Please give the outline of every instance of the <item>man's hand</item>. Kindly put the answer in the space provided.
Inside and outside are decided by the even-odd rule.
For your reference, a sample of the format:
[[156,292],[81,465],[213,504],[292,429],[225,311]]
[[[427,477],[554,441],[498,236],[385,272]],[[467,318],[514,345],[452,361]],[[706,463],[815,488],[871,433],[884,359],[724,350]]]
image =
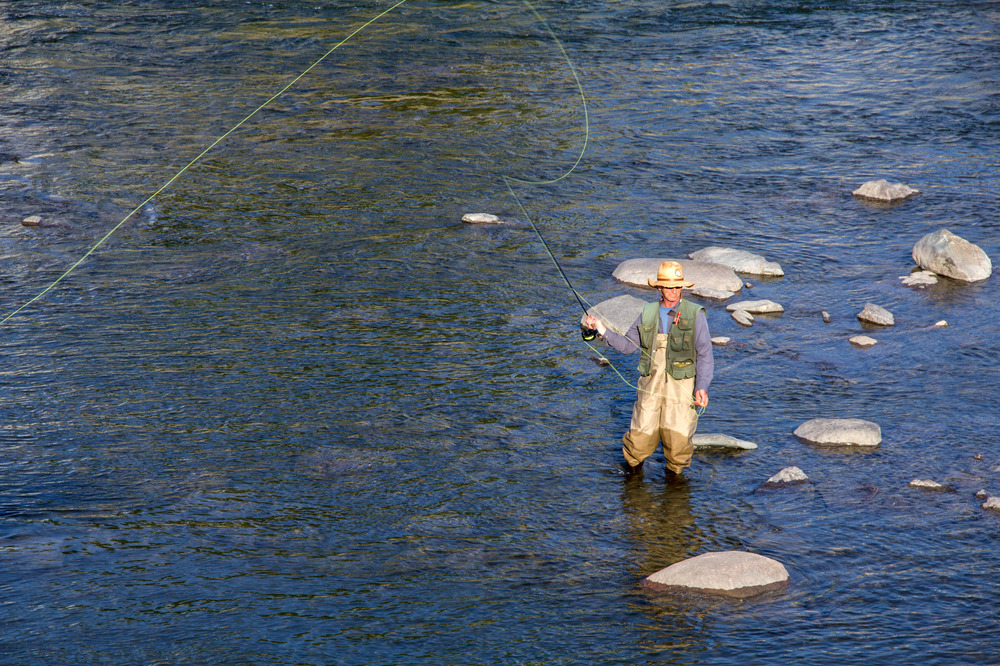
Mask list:
[[707,407],[709,401],[707,391],[704,389],[700,389],[695,392],[694,397],[695,404],[700,407]]
[[587,315],[585,322],[587,327],[593,329],[597,330],[599,335],[602,337],[606,334],[606,328],[602,322],[596,317],[592,315]]

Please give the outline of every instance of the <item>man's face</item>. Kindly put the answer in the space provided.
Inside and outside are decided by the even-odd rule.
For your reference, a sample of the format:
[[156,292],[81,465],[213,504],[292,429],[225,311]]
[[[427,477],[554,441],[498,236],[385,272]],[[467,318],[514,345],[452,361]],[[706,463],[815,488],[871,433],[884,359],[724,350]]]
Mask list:
[[658,289],[660,293],[661,301],[662,302],[670,306],[674,305],[680,300],[682,292],[681,287],[659,287]]

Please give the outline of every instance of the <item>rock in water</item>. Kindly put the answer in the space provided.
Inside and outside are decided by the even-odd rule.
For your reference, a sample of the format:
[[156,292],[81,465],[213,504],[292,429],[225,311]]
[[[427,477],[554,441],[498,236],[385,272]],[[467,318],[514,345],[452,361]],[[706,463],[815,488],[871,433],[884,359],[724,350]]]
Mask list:
[[919,193],[919,191],[902,184],[892,184],[882,178],[878,180],[868,181],[852,192],[854,196],[859,198],[887,203],[901,201]]
[[798,467],[793,466],[784,468],[767,480],[762,487],[767,488],[777,488],[804,484],[809,482],[809,480],[805,473]]
[[782,267],[776,262],[769,262],[762,256],[738,249],[711,246],[687,255],[694,260],[704,262],[716,263],[728,266],[737,272],[758,275],[779,277],[784,275]]
[[692,438],[692,443],[695,449],[708,448],[726,448],[746,450],[753,450],[758,448],[757,444],[753,442],[738,439],[724,434],[707,433],[705,434],[695,434]]
[[987,501],[982,504],[980,507],[987,510],[1000,511],[1000,497],[990,497]]
[[794,432],[795,436],[810,443],[825,445],[858,446],[872,447],[881,444],[881,431],[878,425],[869,421],[858,419],[840,419],[818,418],[802,423]]
[[682,591],[703,592],[743,598],[783,588],[789,580],[788,572],[780,562],[757,554],[740,551],[710,552],[676,563],[649,576],[643,580],[643,586],[654,591]]
[[739,324],[746,327],[752,327],[755,320],[755,317],[747,311],[740,309],[732,311],[731,317]]
[[468,224],[503,224],[503,220],[496,215],[485,213],[468,213],[462,216],[462,222]]
[[585,326],[584,321],[587,315],[592,315],[597,317],[610,329],[622,334],[626,333],[631,326],[639,316],[646,301],[630,295],[624,295],[603,301],[588,309],[586,315],[581,316],[580,325]]
[[894,316],[886,309],[872,303],[867,303],[862,310],[857,316],[859,320],[870,323],[883,326],[890,326],[894,325]]
[[755,315],[760,314],[780,314],[784,312],[784,308],[779,304],[773,301],[767,300],[753,300],[751,301],[742,301],[730,304],[726,306],[726,310],[730,312],[741,310]]
[[945,229],[941,229],[925,236],[916,243],[912,251],[912,259],[923,269],[961,281],[972,282],[988,279],[992,272],[992,263],[987,254],[979,247]]
[[931,271],[921,270],[899,278],[904,286],[908,286],[920,288],[936,284],[938,275]]
[[[676,260],[681,264],[685,280],[695,284],[695,291],[699,288],[714,290],[720,292],[728,292],[730,296],[740,291],[743,286],[743,282],[730,267],[719,264],[685,260]],[[671,259],[655,258],[637,258],[627,260],[619,264],[613,272],[613,277],[625,284],[650,289],[647,279],[655,279],[660,264]]]
[[877,344],[877,340],[868,336],[860,335],[849,338],[849,342],[853,345],[860,348],[868,348]]
[[951,489],[949,487],[932,480],[920,479],[913,479],[908,485],[911,487],[935,491],[947,491]]

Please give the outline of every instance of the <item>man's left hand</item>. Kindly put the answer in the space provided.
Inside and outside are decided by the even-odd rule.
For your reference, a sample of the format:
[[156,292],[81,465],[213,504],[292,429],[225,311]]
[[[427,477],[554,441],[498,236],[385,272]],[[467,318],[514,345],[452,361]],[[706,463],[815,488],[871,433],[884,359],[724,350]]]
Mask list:
[[699,407],[707,407],[709,401],[707,391],[704,389],[700,389],[695,392],[694,397],[695,404]]

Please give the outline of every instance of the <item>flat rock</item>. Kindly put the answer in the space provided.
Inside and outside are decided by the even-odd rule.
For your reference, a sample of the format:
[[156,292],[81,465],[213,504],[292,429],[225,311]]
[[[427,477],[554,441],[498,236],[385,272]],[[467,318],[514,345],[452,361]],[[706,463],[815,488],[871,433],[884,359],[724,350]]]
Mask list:
[[873,447],[879,445],[881,441],[881,429],[876,423],[859,419],[840,419],[818,418],[804,422],[794,431],[794,435],[803,440],[814,444],[829,445]]
[[739,324],[746,327],[751,327],[755,320],[754,316],[745,310],[736,310],[731,313],[732,318]]
[[[587,310],[587,315],[592,315],[597,317],[604,323],[606,327],[622,334],[626,332],[640,315],[642,308],[647,301],[630,295],[622,295],[601,302]],[[581,317],[581,326],[583,326],[586,315]]]
[[923,269],[961,281],[972,282],[988,279],[992,272],[992,263],[987,254],[979,247],[945,229],[941,229],[924,236],[915,245],[912,251],[912,259]]
[[733,296],[733,292],[715,289],[698,287],[697,285],[691,289],[691,294],[700,298],[721,301],[727,300]]
[[685,280],[694,283],[696,289],[708,289],[727,293],[731,296],[740,291],[743,285],[742,281],[732,268],[720,264],[687,260],[681,260],[666,258],[634,258],[620,263],[613,272],[613,277],[619,281],[629,285],[649,289],[648,279],[655,279],[659,265],[664,261],[675,260],[681,264]]
[[931,271],[925,270],[913,272],[906,276],[900,276],[899,278],[904,286],[921,288],[938,283],[937,274]]
[[724,448],[744,450],[753,450],[758,448],[757,444],[751,441],[741,440],[724,434],[710,433],[704,434],[695,434],[692,438],[692,443],[695,449],[716,448]]
[[22,225],[27,227],[36,226],[40,226],[42,222],[41,216],[37,215],[33,215],[24,218],[21,223]]
[[779,277],[784,275],[783,268],[776,262],[767,261],[763,256],[751,253],[747,251],[724,247],[710,246],[689,254],[690,258],[697,261],[716,263],[728,266],[738,273]]
[[799,485],[808,483],[809,479],[801,469],[795,466],[791,466],[782,469],[776,474],[771,477],[764,483],[762,487],[767,488],[776,488]]
[[883,179],[868,181],[852,192],[855,197],[875,201],[890,203],[904,200],[919,193],[919,191],[899,183],[893,184]]
[[877,340],[868,336],[860,335],[849,337],[849,342],[853,345],[860,348],[868,348],[877,344]]
[[990,497],[980,507],[987,510],[1000,511],[1000,497]]
[[886,326],[890,326],[894,325],[894,317],[889,311],[882,307],[872,303],[867,303],[864,307],[862,311],[858,313],[857,318],[861,321],[877,325]]
[[462,222],[468,224],[504,224],[504,221],[499,217],[495,215],[486,213],[465,213],[462,218]]
[[741,598],[747,597],[782,588],[788,583],[789,577],[787,570],[780,562],[757,554],[740,551],[722,551],[707,553],[676,563],[649,576],[643,580],[643,586],[654,591],[684,591],[703,592]]
[[952,489],[947,486],[931,480],[925,479],[913,479],[908,485],[911,487],[934,491],[947,491]]
[[731,338],[724,336],[718,336],[710,338],[713,345],[722,347],[727,346],[731,343]]
[[733,312],[737,310],[741,310],[753,314],[764,314],[783,313],[784,309],[781,305],[773,301],[767,300],[751,300],[749,301],[744,301],[728,304],[726,307],[727,311]]

